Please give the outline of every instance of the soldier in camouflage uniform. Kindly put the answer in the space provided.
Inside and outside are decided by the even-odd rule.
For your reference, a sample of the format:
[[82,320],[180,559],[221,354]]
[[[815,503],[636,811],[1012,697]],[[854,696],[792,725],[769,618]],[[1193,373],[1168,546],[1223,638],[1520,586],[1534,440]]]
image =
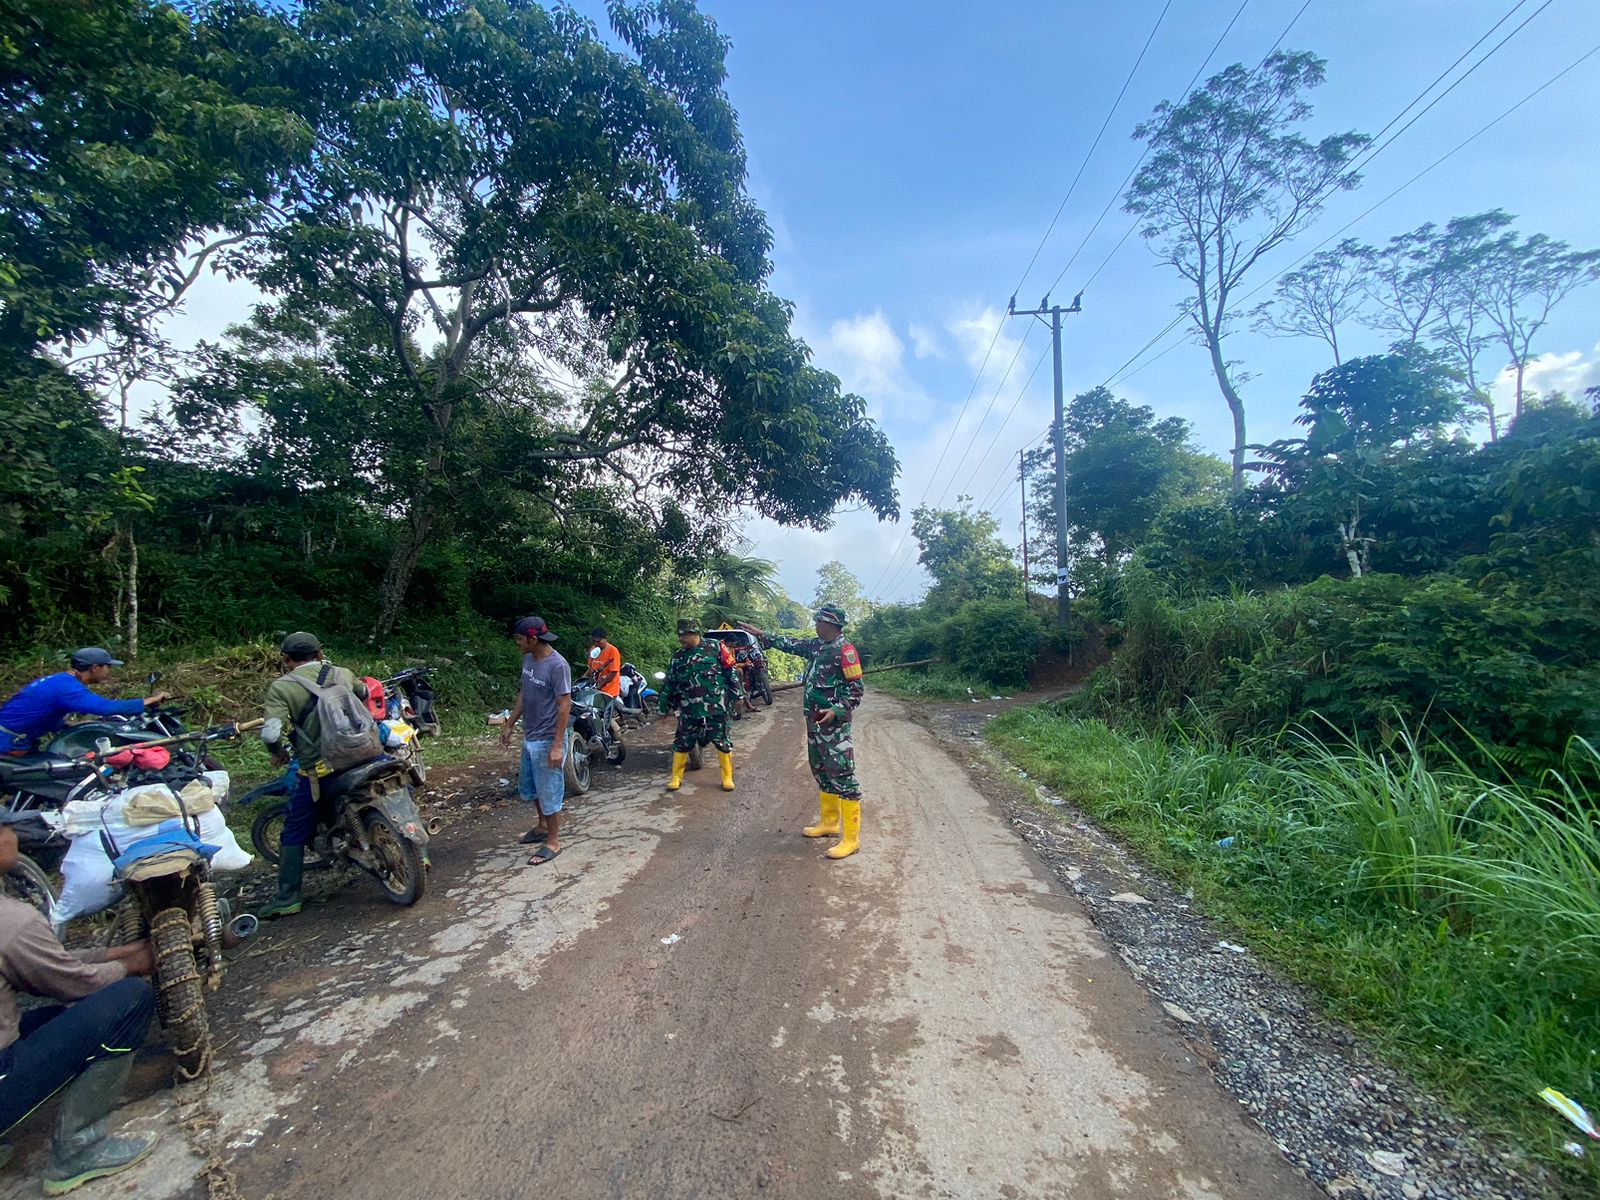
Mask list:
[[687,619],[677,622],[680,650],[673,655],[660,690],[659,704],[662,714],[678,709],[668,790],[678,791],[693,746],[715,745],[721,770],[721,789],[733,792],[732,747],[725,697],[734,691],[735,684],[732,654],[724,646],[704,644],[697,621]]
[[772,647],[808,659],[802,683],[808,761],[819,788],[820,822],[803,830],[805,837],[840,836],[840,841],[826,852],[830,858],[846,858],[859,849],[861,791],[856,776],[851,719],[864,694],[861,663],[855,648],[842,637],[846,616],[837,605],[825,605],[814,614],[816,638],[804,639],[769,635],[750,625],[741,626],[758,638],[763,647]]

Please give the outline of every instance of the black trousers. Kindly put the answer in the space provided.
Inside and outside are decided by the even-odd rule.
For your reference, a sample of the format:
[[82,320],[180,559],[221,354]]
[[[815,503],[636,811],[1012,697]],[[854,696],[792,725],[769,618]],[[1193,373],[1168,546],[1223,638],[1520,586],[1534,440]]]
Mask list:
[[43,1007],[22,1015],[19,1038],[0,1052],[0,1134],[10,1129],[97,1059],[132,1052],[142,1044],[157,1003],[152,984],[141,978],[124,978],[70,1005]]

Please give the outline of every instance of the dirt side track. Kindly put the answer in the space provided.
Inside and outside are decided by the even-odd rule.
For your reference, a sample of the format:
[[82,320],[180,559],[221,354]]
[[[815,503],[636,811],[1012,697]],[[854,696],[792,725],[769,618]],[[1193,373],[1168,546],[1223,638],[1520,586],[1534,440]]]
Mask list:
[[[528,823],[526,810],[471,805],[435,843],[429,896],[413,910],[394,910],[359,876],[319,880],[306,914],[272,926],[236,960],[212,1013],[223,1044],[213,1094],[240,1187],[247,1197],[525,1197],[550,1188],[563,1197],[1224,1197],[1297,1198],[1321,1195],[1216,1086],[1156,1004],[968,777],[964,763],[890,698],[871,697],[856,727],[866,802],[863,853],[836,864],[797,832],[816,812],[793,700],[735,727],[738,792],[722,794],[711,766],[666,795],[664,728],[652,728],[574,809],[562,856],[535,869],[515,840]],[[175,1133],[136,1173],[81,1195],[193,1196],[195,1163]],[[0,1178],[0,1198],[36,1194],[47,1122],[36,1116],[17,1139],[19,1158]],[[168,1126],[171,1100],[155,1045],[137,1077],[136,1126]],[[507,765],[485,763],[489,787]]]

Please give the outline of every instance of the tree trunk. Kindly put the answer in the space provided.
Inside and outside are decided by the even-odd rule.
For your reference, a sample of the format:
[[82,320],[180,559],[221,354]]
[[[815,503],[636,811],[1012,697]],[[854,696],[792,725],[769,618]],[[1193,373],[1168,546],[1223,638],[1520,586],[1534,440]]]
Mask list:
[[1244,403],[1231,381],[1221,353],[1220,339],[1207,332],[1207,342],[1213,364],[1215,378],[1233,417],[1235,439],[1231,457],[1232,465],[1232,490],[1237,493],[1244,489],[1244,459],[1246,440],[1246,421]]
[[1516,380],[1514,420],[1520,419],[1523,413],[1524,393],[1524,379],[1526,362],[1520,357],[1515,360]]
[[127,655],[130,660],[137,659],[139,651],[140,622],[139,613],[139,571],[138,548],[135,534],[131,526],[127,534],[129,553],[127,573],[127,624],[126,633]]
[[1353,525],[1341,522],[1336,526],[1340,539],[1353,579],[1359,579],[1364,574],[1360,556],[1354,536]]
[[404,601],[421,552],[427,543],[437,513],[432,493],[429,488],[413,505],[392,553],[381,585],[379,613],[372,634],[373,641],[381,644],[392,631]]
[[1494,443],[1499,441],[1498,419],[1495,404],[1492,394],[1485,392],[1480,392],[1481,400],[1487,415],[1489,430],[1489,442]]

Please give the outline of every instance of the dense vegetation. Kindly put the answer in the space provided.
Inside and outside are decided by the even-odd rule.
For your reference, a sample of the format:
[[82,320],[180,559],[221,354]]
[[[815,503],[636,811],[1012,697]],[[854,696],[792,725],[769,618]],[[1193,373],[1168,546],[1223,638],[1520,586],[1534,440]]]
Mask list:
[[[310,0],[288,7],[251,0],[190,7],[143,0],[83,4],[22,0],[0,13],[0,107],[9,132],[0,177],[0,631],[0,651],[17,658],[93,640],[123,651],[252,641],[301,626],[348,644],[470,643],[530,609],[571,630],[605,620],[648,642],[668,637],[673,617],[714,601],[740,511],[821,526],[847,497],[892,515],[896,460],[881,432],[791,333],[788,305],[768,289],[770,232],[748,194],[737,120],[723,89],[725,40],[692,4],[613,3],[606,32],[568,11],[521,0]],[[169,342],[170,317],[213,269],[260,298],[251,318],[218,343],[192,349]]]

